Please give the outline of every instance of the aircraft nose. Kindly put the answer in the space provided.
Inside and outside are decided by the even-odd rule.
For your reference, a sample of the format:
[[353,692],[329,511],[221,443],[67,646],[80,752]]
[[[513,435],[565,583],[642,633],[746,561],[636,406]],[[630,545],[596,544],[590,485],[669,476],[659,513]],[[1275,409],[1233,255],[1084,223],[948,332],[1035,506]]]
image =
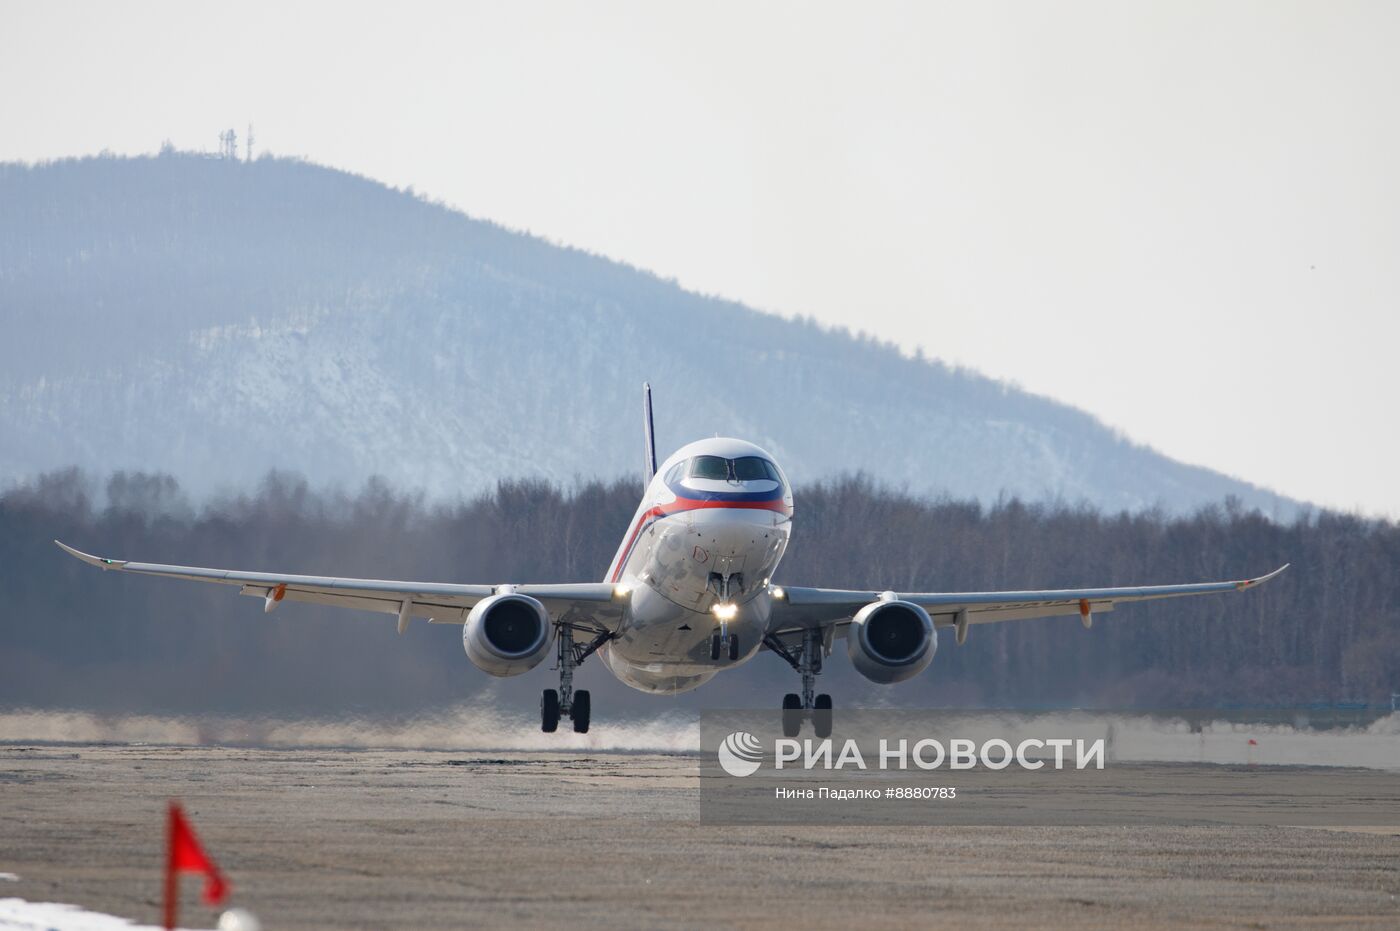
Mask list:
[[763,541],[765,528],[761,525],[729,521],[712,521],[696,527],[702,545],[714,556],[737,556],[748,552]]

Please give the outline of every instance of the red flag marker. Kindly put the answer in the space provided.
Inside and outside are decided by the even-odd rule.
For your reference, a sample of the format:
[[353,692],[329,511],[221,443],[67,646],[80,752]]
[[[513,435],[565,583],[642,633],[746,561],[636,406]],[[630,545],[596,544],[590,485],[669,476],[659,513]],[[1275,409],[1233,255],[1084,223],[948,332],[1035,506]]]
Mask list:
[[172,801],[169,807],[165,885],[165,928],[172,929],[176,928],[179,898],[178,875],[182,872],[192,872],[204,875],[203,901],[211,906],[221,903],[230,888],[213,861],[204,851],[178,803]]

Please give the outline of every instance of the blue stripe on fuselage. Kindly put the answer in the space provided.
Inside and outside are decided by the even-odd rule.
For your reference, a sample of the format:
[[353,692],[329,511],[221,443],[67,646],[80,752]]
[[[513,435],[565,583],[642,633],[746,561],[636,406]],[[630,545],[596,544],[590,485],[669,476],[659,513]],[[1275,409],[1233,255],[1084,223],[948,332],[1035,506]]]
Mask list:
[[765,502],[782,500],[784,496],[783,486],[779,484],[771,491],[740,492],[722,491],[709,491],[691,488],[678,483],[674,484],[666,482],[668,489],[678,498],[700,501],[739,502]]

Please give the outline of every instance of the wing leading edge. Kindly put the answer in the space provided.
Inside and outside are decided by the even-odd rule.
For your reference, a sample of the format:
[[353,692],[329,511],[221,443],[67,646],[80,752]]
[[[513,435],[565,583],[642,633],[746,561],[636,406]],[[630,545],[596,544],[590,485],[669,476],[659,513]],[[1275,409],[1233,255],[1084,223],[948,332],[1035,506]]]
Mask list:
[[[280,574],[145,563],[93,556],[54,540],[61,549],[84,562],[108,570],[211,583],[240,586],[239,594],[264,597],[268,611],[283,599],[397,615],[401,633],[410,617],[426,618],[432,623],[462,624],[473,606],[497,592],[499,586],[489,585],[381,580]],[[623,603],[610,583],[567,583],[563,584],[524,584],[512,586],[513,591],[539,599],[555,621],[585,615],[612,630],[621,622]]]
[[791,631],[845,624],[860,608],[875,601],[893,598],[918,604],[928,612],[937,627],[958,627],[959,641],[965,640],[967,625],[1077,614],[1088,620],[1093,613],[1110,611],[1119,603],[1247,590],[1269,581],[1288,568],[1287,564],[1267,574],[1243,580],[1156,586],[1005,592],[939,593],[902,593],[783,587],[783,598],[774,604],[772,632],[779,635]]

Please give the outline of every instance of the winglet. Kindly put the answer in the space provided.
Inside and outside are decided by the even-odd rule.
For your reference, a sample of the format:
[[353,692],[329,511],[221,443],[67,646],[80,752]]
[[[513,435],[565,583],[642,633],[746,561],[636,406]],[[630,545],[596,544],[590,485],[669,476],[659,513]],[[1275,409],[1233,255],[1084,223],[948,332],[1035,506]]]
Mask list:
[[1277,569],[1265,575],[1251,579],[1245,580],[1235,583],[1238,590],[1243,590],[1254,587],[1269,581],[1276,577],[1286,570],[1291,564],[1285,564]]
[[95,556],[82,552],[55,539],[53,542],[64,551],[82,561],[105,570],[112,569],[122,569],[128,562],[124,560],[114,560]]

